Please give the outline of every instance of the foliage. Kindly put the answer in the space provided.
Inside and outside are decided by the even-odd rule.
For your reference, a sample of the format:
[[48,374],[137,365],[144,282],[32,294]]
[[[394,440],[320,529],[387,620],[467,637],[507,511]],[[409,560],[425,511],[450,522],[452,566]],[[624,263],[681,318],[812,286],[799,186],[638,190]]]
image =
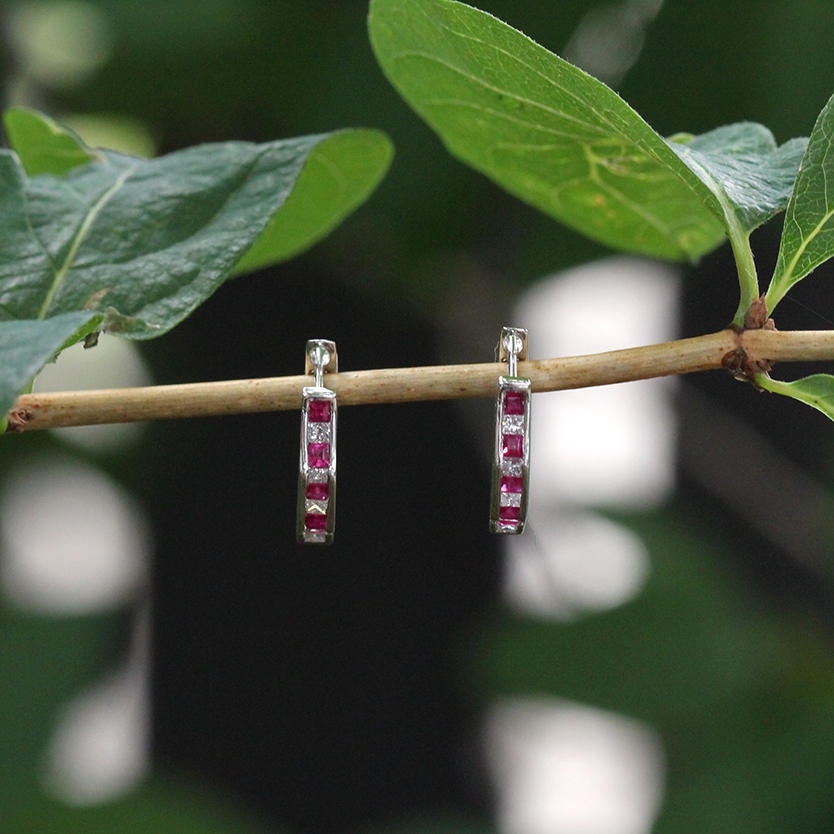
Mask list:
[[[0,346],[7,346],[0,372],[0,412],[5,413],[30,380],[59,349],[78,341],[94,330],[142,340],[162,335],[191,313],[231,275],[287,259],[311,246],[368,196],[388,167],[392,153],[386,136],[374,130],[349,130],[261,144],[231,142],[203,145],[149,160],[84,147],[76,137],[39,114],[18,109],[6,114],[6,128],[14,149],[0,152],[0,228],[4,243],[0,275]],[[11,350],[23,337],[27,350]]]
[[[488,14],[453,0],[372,0],[369,21],[371,40],[382,69],[406,100],[436,130],[452,153],[545,213],[614,248],[669,259],[697,260],[729,237],[737,261],[741,298],[733,323],[739,326],[760,292],[749,239],[753,230],[788,206],[780,258],[767,298],[770,311],[793,284],[834,253],[828,192],[831,103],[823,111],[811,137],[777,145],[770,131],[754,122],[729,125],[699,136],[678,134],[665,141],[611,89]],[[390,142],[376,131],[352,130],[256,145],[234,142],[198,146],[150,161],[85,147],[75,135],[40,114],[15,108],[4,116],[12,149],[0,155],[4,259],[0,274],[0,344],[15,345],[25,321],[27,350],[5,354],[0,377],[0,412],[5,412],[56,350],[99,331],[143,339],[162,335],[193,311],[230,276],[291,258],[322,237],[369,195],[390,164]],[[791,395],[796,389],[784,386],[772,389]]]
[[[452,0],[371,0],[370,37],[383,71],[409,104],[438,133],[451,152],[527,202],[593,238],[618,249],[672,259],[697,259],[729,237],[736,260],[741,296],[733,324],[743,326],[747,310],[760,293],[749,237],[754,229],[788,207],[779,261],[767,298],[770,311],[789,288],[834,253],[834,210],[829,209],[834,162],[830,157],[833,98],[820,115],[810,140],[793,139],[778,148],[768,128],[745,122],[720,128],[698,137],[680,133],[664,141],[614,91],[489,14]],[[834,412],[834,399],[820,393],[826,414]],[[798,389],[781,385],[770,389],[793,397]]]
[[834,127],[834,98],[831,98],[820,114],[810,138],[810,142],[790,198],[778,261],[767,295],[768,308],[771,312],[790,288],[831,256],[834,246],[834,210],[831,206],[834,190],[830,177],[831,169],[832,131]]
[[[507,612],[490,618],[475,635],[478,646],[467,657],[471,679],[486,696],[542,695],[573,698],[640,717],[661,729],[669,755],[669,792],[657,832],[830,830],[827,775],[832,763],[831,699],[834,692],[827,637],[820,637],[804,598],[787,614],[761,607],[725,569],[732,558],[754,558],[736,531],[717,546],[714,517],[693,518],[690,504],[684,520],[673,509],[628,522],[640,532],[653,561],[649,585],[631,605],[563,625]],[[788,205],[782,252],[767,299],[770,312],[785,292],[828,257],[826,105],[803,160],[804,139],[777,146],[767,128],[749,122],[663,139],[615,93],[495,19],[455,2],[373,0],[370,33],[383,69],[419,113],[438,131],[453,153],[547,214],[612,247],[685,261],[697,260],[729,236],[737,258],[742,295],[737,321],[759,289],[748,241],[751,230]],[[6,680],[4,730],[11,728],[4,759],[13,830],[70,831],[102,826],[178,831],[251,831],[250,823],[215,809],[202,794],[150,784],[124,800],[99,808],[71,810],[45,799],[39,786],[21,784],[35,770],[61,704],[97,673],[115,638],[97,642],[87,618],[34,617],[18,613],[8,616],[3,656],[14,665]],[[295,174],[286,199],[246,247],[228,230],[235,256],[207,248],[191,255],[202,277],[222,259],[225,272],[214,274],[208,294],[227,278],[292,256],[324,234],[371,191],[389,163],[390,145],[375,131],[342,132],[259,147],[269,156],[281,145]],[[104,327],[136,339],[159,335],[208,297],[171,282],[165,269],[144,285],[175,299],[171,318],[162,300],[132,298],[119,261],[101,261],[114,276],[124,310],[87,284],[65,309],[58,291],[47,317],[22,318],[0,311],[1,392],[5,409],[53,354]],[[106,168],[126,158],[90,149],[46,116],[16,109],[5,116],[13,152],[4,153],[0,201],[6,209],[6,190],[42,201],[86,183],[107,188]],[[91,226],[103,223],[99,242],[107,258],[126,246],[134,260],[165,264],[160,248],[140,249],[153,235],[137,211],[129,228],[117,227],[106,203]],[[165,87],[161,101],[179,101],[182,122],[197,117],[205,102],[161,60],[164,83],[103,78],[96,84],[121,96]],[[791,384],[759,377],[761,386],[793,396],[834,417],[834,377],[819,375]],[[444,164],[427,151],[414,154],[416,175],[400,191],[397,209],[415,227],[416,190]],[[321,82],[333,65],[298,49],[277,50],[269,43],[269,73],[283,60]],[[20,254],[6,244],[6,225],[17,231],[21,201],[0,219],[4,241],[0,285],[19,279]],[[426,215],[466,214],[462,196],[444,181],[426,204]],[[246,111],[245,83],[238,79],[230,94],[210,90],[232,121]],[[284,107],[262,89],[262,72],[253,98],[270,126],[282,123]],[[310,108],[319,92],[315,82],[287,84],[285,73],[276,84]],[[38,249],[24,256],[32,257],[42,306],[48,291]],[[155,207],[164,183],[150,165],[147,205]],[[260,137],[320,130],[312,118],[288,132],[267,129]],[[275,3],[291,24],[309,10]],[[669,72],[699,74],[688,62],[668,59]],[[44,229],[60,229],[60,218],[42,205]],[[334,26],[333,58],[342,68],[341,32]],[[196,76],[209,89],[213,62],[204,62]],[[392,107],[382,94],[363,97],[368,106]],[[161,27],[154,18],[149,27],[156,50],[175,39],[157,44]],[[410,123],[400,130],[398,148],[418,132]],[[343,600],[356,595],[354,562]],[[469,118],[457,118],[448,96],[464,96],[457,103]],[[167,5],[138,3],[151,18]],[[394,571],[371,566],[391,588]],[[755,75],[756,55],[749,49],[744,69]],[[741,46],[743,33],[760,30],[747,21],[735,35]],[[320,627],[311,606],[303,627]],[[555,140],[547,133],[566,123],[566,136]],[[241,212],[240,234],[248,234],[250,215]],[[364,90],[351,71],[342,84]],[[191,9],[180,27],[192,37]],[[182,98],[194,97],[193,109],[182,114]],[[310,659],[328,674],[327,658]],[[297,784],[281,772],[285,791]],[[324,3],[331,17],[345,9]],[[735,10],[721,8],[722,26]],[[215,166],[216,189],[226,181]],[[59,252],[59,240],[42,238]],[[675,111],[671,95],[661,105]],[[24,445],[56,441],[39,437]],[[165,14],[180,15],[174,3]]]

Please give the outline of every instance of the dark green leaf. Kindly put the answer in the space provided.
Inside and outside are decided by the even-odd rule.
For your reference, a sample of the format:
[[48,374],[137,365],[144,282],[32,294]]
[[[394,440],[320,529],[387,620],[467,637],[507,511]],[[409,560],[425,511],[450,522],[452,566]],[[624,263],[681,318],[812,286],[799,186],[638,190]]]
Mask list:
[[26,172],[30,176],[47,173],[60,176],[77,167],[99,157],[95,152],[85,146],[75,134],[41,113],[23,108],[13,108],[6,111],[3,116],[3,123],[10,146],[17,153]]
[[101,318],[94,313],[82,311],[62,314],[44,321],[32,320],[10,321],[0,321],[0,415],[5,415],[12,407],[19,393],[24,390],[50,359],[68,343],[73,343],[86,335],[85,331],[90,324]]
[[812,131],[787,210],[777,264],[767,295],[768,312],[772,312],[789,288],[834,254],[834,135],[834,95],[822,110]]
[[788,205],[802,156],[808,143],[808,139],[794,139],[778,147],[771,132],[763,126],[755,123],[739,123],[718,128],[700,136],[670,142],[671,147],[716,196],[725,211],[734,215],[742,233],[749,233]]
[[666,258],[695,260],[724,241],[726,217],[716,196],[643,119],[609,88],[490,15],[452,0],[372,0],[369,24],[372,43],[384,72],[410,105],[436,130],[452,153],[522,199],[577,230],[612,247]]
[[369,196],[391,162],[391,144],[383,134],[368,130],[352,130],[260,144],[229,142],[195,147],[149,161],[104,150],[91,157],[81,143],[44,117],[23,110],[13,111],[6,122],[24,161],[13,151],[0,150],[0,321],[7,335],[0,342],[2,408],[8,410],[17,395],[55,352],[99,329],[141,339],[160,336],[188,315],[232,274],[284,260],[312,245]]
[[[262,144],[233,142],[199,146],[149,161],[103,151],[101,160],[73,169],[61,178],[49,175],[27,178],[11,151],[0,155],[0,233],[5,245],[0,261],[0,318],[43,319],[71,310],[94,309],[106,313],[105,328],[136,338],[152,338],[173,327],[216,290],[273,220],[276,224],[259,250],[255,266],[287,258],[320,237],[371,191],[388,165],[387,139],[371,131],[349,131]],[[299,200],[286,202],[307,163],[313,166]],[[353,155],[368,155],[369,148],[377,151],[359,165],[351,162]]]

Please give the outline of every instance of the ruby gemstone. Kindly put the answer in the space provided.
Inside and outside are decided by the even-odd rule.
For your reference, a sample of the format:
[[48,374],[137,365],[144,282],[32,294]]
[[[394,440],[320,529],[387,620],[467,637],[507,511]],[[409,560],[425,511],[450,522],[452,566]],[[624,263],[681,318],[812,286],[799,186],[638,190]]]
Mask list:
[[311,513],[305,515],[305,528],[308,530],[313,530],[320,531],[326,529],[327,521],[327,516],[324,514],[315,514]]
[[308,422],[329,422],[331,417],[331,405],[330,401],[324,400],[314,400],[309,403],[308,410]]
[[326,483],[308,483],[306,489],[306,498],[312,500],[317,500],[326,501],[329,497],[329,485]]
[[516,522],[520,520],[520,507],[515,507],[503,506],[499,508],[499,520],[502,522]]
[[329,456],[329,443],[308,443],[308,466],[315,468],[328,468],[330,463]]
[[502,453],[504,457],[515,458],[519,458],[523,457],[523,435],[513,434],[503,434],[503,444]]
[[521,493],[523,486],[523,479],[520,477],[506,476],[501,478],[500,485],[500,491],[503,493]]
[[523,415],[525,410],[524,395],[518,392],[507,392],[504,396],[504,415]]

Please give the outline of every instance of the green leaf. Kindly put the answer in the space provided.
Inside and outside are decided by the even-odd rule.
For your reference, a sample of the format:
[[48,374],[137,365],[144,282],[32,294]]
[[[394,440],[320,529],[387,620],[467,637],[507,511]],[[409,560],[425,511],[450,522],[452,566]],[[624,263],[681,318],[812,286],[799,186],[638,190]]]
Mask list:
[[327,234],[370,195],[389,168],[394,148],[386,135],[374,130],[352,130],[333,134],[318,145],[303,168],[283,210],[274,216],[252,247],[235,266],[234,273],[239,274],[287,259],[301,253]]
[[[46,175],[27,177],[12,151],[0,151],[0,236],[5,243],[0,258],[0,319],[45,319],[71,310],[94,309],[105,314],[104,330],[142,339],[161,335],[188,315],[227,279],[236,265],[275,219],[255,266],[289,257],[321,236],[372,190],[387,166],[390,156],[380,152],[388,140],[370,131],[346,131],[261,144],[230,142],[199,146],[148,161],[102,150],[102,159],[74,168],[62,177]],[[300,200],[287,202],[306,165],[312,166]],[[377,154],[363,163],[351,163],[352,155],[362,155],[375,145]],[[327,176],[341,185],[327,191]]]
[[148,161],[103,150],[91,156],[83,145],[44,116],[19,109],[5,119],[17,152],[0,149],[0,325],[7,335],[0,343],[0,406],[7,410],[53,353],[98,330],[144,339],[162,335],[192,312],[232,274],[285,260],[312,245],[369,196],[387,169],[393,152],[388,138],[374,130],[350,130],[267,143],[230,142],[198,146]]
[[0,321],[0,415],[5,415],[12,407],[17,397],[55,354],[68,345],[77,341],[93,329],[101,318],[94,313],[81,311],[61,314],[45,321],[32,320],[10,321]]
[[10,146],[17,153],[26,172],[30,176],[47,173],[60,176],[75,168],[100,157],[95,152],[86,147],[75,134],[41,113],[23,108],[14,108],[4,111],[3,122]]
[[719,199],[644,120],[609,88],[490,15],[452,0],[372,0],[369,22],[372,43],[382,69],[411,107],[440,135],[450,152],[533,206],[590,237],[615,248],[678,260],[695,260],[724,241],[726,220]]
[[745,122],[721,127],[702,135],[670,143],[677,154],[710,189],[719,201],[726,214],[731,212],[742,233],[747,234],[787,207],[808,140],[803,138],[791,140],[778,148],[771,131],[759,124]]
[[755,383],[766,390],[794,398],[815,408],[834,421],[834,376],[823,374],[812,375],[793,382],[787,382],[771,379],[763,374],[755,377]]
[[834,154],[834,95],[821,112],[812,131],[787,210],[776,268],[767,293],[767,308],[770,313],[791,287],[834,254]]
[[794,139],[778,147],[770,131],[761,125],[753,123],[740,123],[719,128],[697,137],[674,137],[670,146],[716,197],[722,209],[737,266],[740,289],[740,301],[734,320],[736,325],[743,325],[748,310],[760,295],[758,278],[749,240],[750,232],[787,206],[791,195],[801,159],[807,144],[806,139]]

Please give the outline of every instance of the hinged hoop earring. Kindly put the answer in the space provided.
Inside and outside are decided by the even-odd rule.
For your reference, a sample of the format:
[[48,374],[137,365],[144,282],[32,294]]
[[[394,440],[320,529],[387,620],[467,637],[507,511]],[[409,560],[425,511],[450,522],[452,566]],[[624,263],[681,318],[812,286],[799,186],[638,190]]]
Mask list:
[[336,484],[336,436],[337,414],[336,393],[323,385],[324,373],[338,373],[338,359],[335,343],[328,340],[317,339],[306,342],[305,374],[315,374],[315,385],[302,388],[301,439],[298,484],[297,519],[297,540],[301,543],[332,544],[334,535]]
[[526,329],[503,327],[498,348],[499,361],[508,363],[508,375],[499,377],[496,411],[495,443],[491,490],[490,529],[493,533],[522,534],[526,522],[529,485],[531,379],[518,376],[518,361],[527,360],[528,333]]

